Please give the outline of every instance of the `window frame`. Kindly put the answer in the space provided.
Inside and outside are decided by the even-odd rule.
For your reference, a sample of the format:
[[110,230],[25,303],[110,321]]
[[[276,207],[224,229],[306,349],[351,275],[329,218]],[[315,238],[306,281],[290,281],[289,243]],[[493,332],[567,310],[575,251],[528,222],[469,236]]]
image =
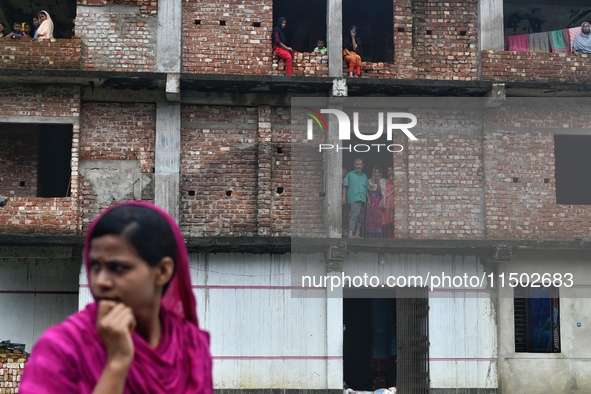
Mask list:
[[[541,284],[539,287],[526,286],[522,285],[514,288],[513,314],[514,320],[514,347],[515,353],[561,353],[560,316],[560,307],[559,286],[553,285]],[[551,343],[549,349],[535,348],[533,332],[534,328],[533,306],[534,300],[541,299],[550,299],[548,312],[551,323],[551,330],[550,335]],[[535,292],[546,289],[549,291],[549,297],[535,297]]]

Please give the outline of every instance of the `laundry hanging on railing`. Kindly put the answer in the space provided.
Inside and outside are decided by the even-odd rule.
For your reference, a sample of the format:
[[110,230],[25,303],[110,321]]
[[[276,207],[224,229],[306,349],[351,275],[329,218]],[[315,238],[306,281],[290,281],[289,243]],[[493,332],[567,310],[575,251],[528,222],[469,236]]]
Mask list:
[[505,37],[505,50],[521,52],[573,53],[572,47],[575,37],[581,33],[581,26],[578,27],[539,33],[525,34]]

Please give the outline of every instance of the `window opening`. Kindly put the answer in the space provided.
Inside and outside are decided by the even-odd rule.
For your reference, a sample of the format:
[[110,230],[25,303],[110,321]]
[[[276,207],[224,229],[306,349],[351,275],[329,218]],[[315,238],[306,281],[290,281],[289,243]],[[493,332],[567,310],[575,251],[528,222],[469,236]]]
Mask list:
[[591,148],[591,136],[583,135],[554,135],[555,151],[556,200],[557,204],[591,204],[591,172],[587,169],[591,168],[591,155],[588,153]]
[[547,287],[525,287],[521,286],[514,289],[514,316],[515,338],[515,352],[561,353],[560,340],[560,318],[558,288],[553,286]]

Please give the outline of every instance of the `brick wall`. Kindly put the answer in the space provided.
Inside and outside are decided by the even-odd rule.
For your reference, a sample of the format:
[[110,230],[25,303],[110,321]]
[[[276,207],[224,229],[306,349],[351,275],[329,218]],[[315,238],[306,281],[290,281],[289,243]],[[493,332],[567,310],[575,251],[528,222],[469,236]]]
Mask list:
[[541,101],[539,106],[526,109],[515,106],[502,107],[485,117],[485,125],[496,124],[500,131],[484,133],[484,154],[486,185],[486,203],[487,237],[497,239],[561,239],[572,240],[577,239],[590,240],[589,223],[591,219],[591,207],[587,205],[576,205],[556,204],[556,185],[554,159],[554,129],[558,132],[588,128],[591,121],[591,114],[584,108],[577,107],[565,100],[561,104],[556,101],[552,103]]
[[84,43],[82,53],[83,68],[90,71],[151,72],[155,70],[156,58],[156,40],[157,16],[134,12],[137,8],[131,6],[127,12],[122,6],[117,11],[105,12],[101,7],[89,7],[79,8],[75,21],[76,29],[76,35],[80,37]]
[[0,176],[0,195],[12,197],[35,197],[37,190],[37,176],[38,136],[37,129],[28,125],[16,124],[3,124],[0,133],[0,168],[2,168]]
[[408,187],[406,227],[409,238],[478,239],[483,238],[482,207],[482,194],[483,178],[481,137],[466,135],[431,135],[408,144]]
[[504,51],[482,51],[482,80],[503,81],[511,81],[558,82],[583,82],[587,83],[591,81],[591,70],[588,63],[591,59],[590,55],[577,55],[553,53],[514,52]]
[[[21,162],[18,168],[13,166],[14,172],[3,172],[1,177],[15,181],[25,181],[25,185],[31,185],[29,189],[16,191],[5,206],[0,208],[0,220],[2,231],[32,233],[75,233],[78,229],[79,220],[77,215],[76,202],[78,194],[78,178],[72,177],[70,187],[71,198],[36,198],[36,175],[36,145],[26,146],[22,140],[25,135],[23,123],[32,123],[31,116],[51,118],[51,122],[59,122],[62,117],[64,123],[73,123],[72,158],[72,174],[77,172],[78,154],[79,128],[77,121],[80,111],[79,89],[74,87],[42,87],[20,86],[1,86],[0,100],[3,104],[0,108],[0,122],[8,116],[10,120],[1,126],[6,130],[6,124],[16,122],[21,125],[14,126],[22,132],[17,135],[10,134],[9,139],[23,148],[16,157]],[[26,168],[29,179],[20,179]]]
[[206,236],[227,235],[244,236],[257,235],[257,153],[258,111],[256,107],[240,107],[183,105],[182,110],[181,143],[183,147],[181,154],[181,228],[185,234],[193,236]]
[[93,5],[98,6],[113,5],[117,5],[134,6],[139,7],[142,13],[153,14],[157,13],[158,5],[157,0],[77,0],[77,5]]
[[293,185],[291,177],[292,164],[291,159],[291,114],[289,108],[281,107],[268,108],[271,113],[270,119],[272,128],[270,145],[272,154],[271,169],[270,173],[271,181],[270,187],[272,202],[271,201],[270,233],[273,235],[288,236],[291,234],[291,213],[293,197]]
[[[272,15],[272,1],[248,2],[233,0],[222,3],[210,0],[200,0],[183,3],[183,71],[189,73],[216,74],[267,74],[271,72],[272,62],[271,41],[270,37],[273,26]],[[260,28],[252,25],[256,23],[260,23]],[[200,20],[200,25],[194,22]]]
[[410,79],[415,77],[416,73],[416,67],[413,55],[413,24],[411,0],[394,0],[394,23],[393,29],[394,39],[394,64],[398,73],[396,77],[404,79]]
[[0,68],[9,69],[81,69],[82,61],[82,41],[75,37],[71,39],[31,40],[18,39],[4,40],[0,40]]
[[[134,190],[145,176],[151,177],[154,170],[156,111],[154,104],[121,103],[99,103],[85,102],[82,107],[81,116],[81,126],[83,130],[80,141],[80,160],[84,167],[80,174],[82,188],[80,202],[80,207],[84,228],[95,218],[102,209],[114,203],[139,197],[148,200],[153,200],[153,191],[143,189],[138,197]],[[128,165],[122,168],[120,164]]]
[[[328,55],[318,55],[320,54],[306,52],[297,54],[294,58],[292,67],[293,75],[306,75],[324,77],[328,77]],[[272,68],[271,75],[285,75],[285,60],[281,59],[276,55],[274,54],[272,58]]]
[[21,86],[0,86],[0,98],[2,105],[0,108],[0,115],[5,116],[36,116],[59,117],[75,117],[79,116],[80,106],[79,89],[75,87],[33,87],[19,85]]
[[417,67],[417,77],[421,79],[456,80],[478,80],[478,46],[477,18],[478,2],[474,0],[455,1],[443,3],[432,0],[412,1],[413,29],[413,41],[414,55]]

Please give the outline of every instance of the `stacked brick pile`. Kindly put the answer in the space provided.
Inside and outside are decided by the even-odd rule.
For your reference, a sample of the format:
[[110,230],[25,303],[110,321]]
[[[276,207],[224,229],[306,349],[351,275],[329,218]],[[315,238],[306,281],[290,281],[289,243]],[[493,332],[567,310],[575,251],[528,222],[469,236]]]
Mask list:
[[24,351],[24,345],[10,343],[10,341],[0,342],[0,394],[7,394],[18,393],[18,387],[27,357],[27,355]]
[[[324,76],[328,76],[328,55],[322,55],[312,52],[302,52],[304,53],[299,53],[294,56],[293,65],[293,75]],[[285,75],[285,61],[274,55],[273,60],[271,75]]]

